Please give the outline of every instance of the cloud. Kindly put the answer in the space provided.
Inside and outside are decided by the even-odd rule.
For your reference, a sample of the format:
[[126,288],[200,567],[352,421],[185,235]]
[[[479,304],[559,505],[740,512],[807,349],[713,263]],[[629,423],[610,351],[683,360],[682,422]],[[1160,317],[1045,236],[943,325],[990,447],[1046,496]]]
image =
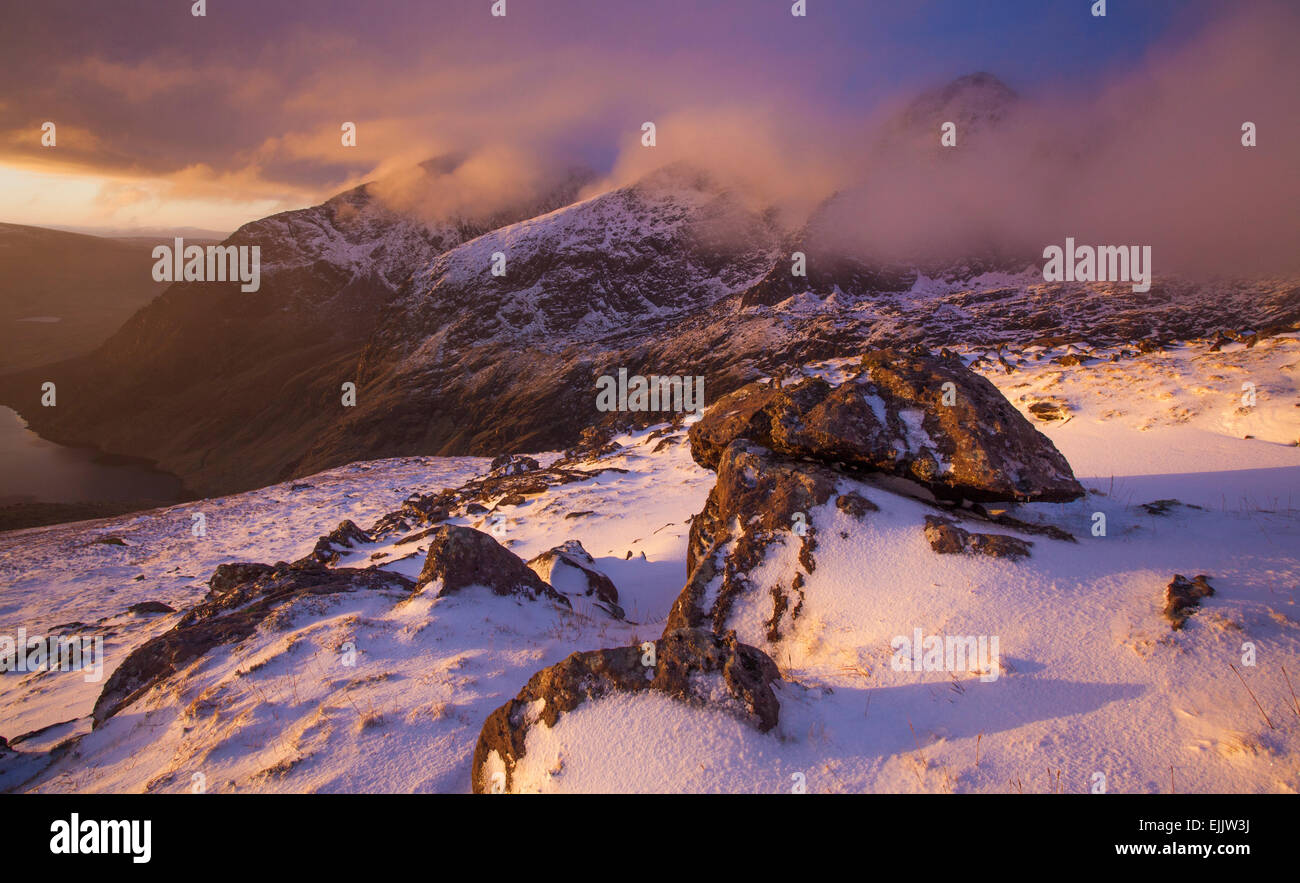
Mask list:
[[[1204,2],[1178,5],[1180,32],[1154,52],[1126,31],[1049,20],[1031,3],[1003,16],[999,33],[963,48],[942,23],[964,13],[966,3],[818,3],[806,21],[740,3],[583,3],[513,4],[506,20],[492,20],[484,6],[386,2],[380,15],[359,4],[321,0],[310,19],[255,0],[227,0],[205,20],[171,14],[144,0],[98,5],[49,0],[17,9],[13,27],[32,38],[17,43],[6,66],[0,166],[70,169],[111,181],[94,212],[149,192],[202,212],[203,205],[300,207],[367,180],[393,205],[431,219],[492,214],[544,193],[576,163],[599,167],[604,187],[627,184],[656,166],[679,160],[701,167],[757,207],[776,206],[787,225],[798,226],[831,192],[853,185],[824,234],[883,256],[1004,246],[1032,252],[1069,235],[1092,242],[1153,244],[1157,271],[1267,270],[1286,265],[1295,237],[1297,108],[1297,10],[1282,2],[1225,5],[1213,16]],[[982,57],[1023,71],[1022,57],[1052,60],[1063,48],[1027,42],[1011,57],[1017,30],[1090,40],[1089,53],[1123,44],[1139,55],[1104,65],[1120,72],[1075,82],[1006,78],[1026,96],[1014,114],[978,137],[962,130],[957,149],[940,151],[934,120],[914,140],[888,144],[887,130],[930,73]],[[457,167],[432,177],[415,169],[422,160],[451,154],[464,158]],[[49,118],[61,126],[57,150],[39,148],[39,123]],[[1248,119],[1259,126],[1259,147],[1240,147],[1240,124]],[[342,147],[339,127],[347,120],[358,125],[357,147]],[[656,148],[639,145],[644,121],[658,125]]]
[[[1296,249],[1300,187],[1293,146],[1300,142],[1300,60],[1294,45],[1300,33],[1300,10],[1272,4],[1249,8],[1178,47],[1151,53],[1137,68],[1088,92],[1049,88],[1016,105],[1004,121],[973,136],[959,130],[957,148],[938,147],[940,119],[928,120],[929,149],[892,141],[874,154],[861,184],[843,199],[824,228],[861,251],[882,257],[963,255],[996,246],[1032,255],[1068,236],[1093,244],[1151,244],[1157,274],[1259,275],[1300,270],[1300,250]],[[1259,146],[1242,147],[1242,123],[1249,121],[1258,126]]]

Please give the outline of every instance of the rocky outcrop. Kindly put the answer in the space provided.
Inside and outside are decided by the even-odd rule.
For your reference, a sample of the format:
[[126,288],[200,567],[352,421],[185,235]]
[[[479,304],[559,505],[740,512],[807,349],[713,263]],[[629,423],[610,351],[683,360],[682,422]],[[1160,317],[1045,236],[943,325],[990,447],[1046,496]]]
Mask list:
[[162,602],[151,600],[133,604],[128,607],[128,613],[143,615],[154,614],[163,614],[175,612],[174,608]]
[[518,557],[502,546],[490,535],[467,527],[452,525],[436,527],[430,534],[427,558],[416,584],[418,589],[434,582],[440,582],[439,597],[456,593],[470,586],[483,586],[500,596],[518,596],[534,600],[545,598],[569,608],[570,602],[545,582]]
[[332,569],[307,559],[298,563],[274,567],[257,564],[221,565],[210,581],[211,591],[202,603],[185,613],[173,628],[136,648],[110,676],[93,708],[94,726],[98,726],[151,688],[216,646],[236,643],[250,636],[272,612],[301,598],[347,592],[388,590],[409,593],[414,585],[402,576],[377,570]]
[[489,476],[496,477],[511,475],[540,469],[540,463],[535,458],[522,455],[503,454],[493,459],[490,465]]
[[444,521],[456,515],[483,515],[503,507],[519,506],[557,486],[587,480],[600,473],[602,469],[580,469],[563,460],[543,469],[533,457],[515,457],[506,459],[496,458],[496,468],[455,488],[446,488],[436,493],[411,495],[395,510],[379,518],[368,533],[376,539],[422,526]]
[[1176,574],[1165,589],[1163,614],[1169,621],[1173,630],[1181,630],[1189,617],[1198,609],[1203,598],[1213,596],[1215,592],[1205,575],[1199,575],[1190,580],[1180,574]]
[[[816,532],[811,517],[812,510],[828,501],[835,492],[838,476],[831,470],[815,464],[788,462],[753,442],[738,440],[730,443],[718,462],[718,479],[706,502],[704,510],[692,520],[688,548],[688,582],[670,612],[664,632],[682,628],[709,627],[722,633],[734,601],[742,594],[763,591],[750,580],[749,573],[762,562],[774,543],[785,542],[799,545],[798,561],[807,575],[815,569]],[[788,601],[776,600],[781,609],[795,609]]]
[[534,675],[514,699],[494,711],[484,723],[475,749],[472,770],[473,792],[513,791],[515,766],[525,754],[529,731],[540,724],[553,728],[561,716],[582,704],[615,693],[659,692],[692,705],[720,707],[715,683],[720,679],[728,698],[720,704],[764,733],[778,723],[780,704],[772,687],[781,680],[776,664],[761,650],[739,643],[733,635],[720,635],[702,630],[681,630],[666,633],[654,643],[653,656],[644,645],[576,653]]
[[594,559],[577,540],[572,539],[529,560],[526,565],[543,580],[562,594],[582,596],[595,599],[596,605],[615,618],[622,619],[626,616],[618,603],[619,595],[616,587],[608,576],[596,568]]
[[323,564],[331,565],[337,563],[343,551],[350,549],[357,545],[373,542],[372,537],[350,520],[344,520],[330,533],[319,538],[309,558]]
[[1009,535],[975,533],[968,531],[957,525],[955,519],[930,515],[925,518],[925,536],[934,551],[941,554],[955,554],[970,553],[1015,560],[1029,556],[1032,543]]
[[208,583],[210,589],[204,600],[211,600],[230,591],[236,587],[253,581],[274,571],[275,567],[264,563],[248,562],[237,562],[218,565]]
[[784,456],[905,477],[920,483],[942,499],[985,501],[1069,501],[1084,495],[1063,455],[1015,409],[989,381],[969,370],[958,357],[880,350],[864,355],[859,373],[837,386],[815,377],[782,388],[754,383],[720,399],[690,431],[693,458],[708,468],[715,468],[727,444],[744,437]]

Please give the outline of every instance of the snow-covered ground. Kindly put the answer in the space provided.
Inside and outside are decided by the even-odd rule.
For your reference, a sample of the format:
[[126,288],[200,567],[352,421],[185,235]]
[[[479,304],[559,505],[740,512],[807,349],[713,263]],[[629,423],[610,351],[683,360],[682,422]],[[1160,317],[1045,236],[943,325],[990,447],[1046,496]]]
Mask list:
[[[858,520],[829,504],[808,516],[817,531],[816,571],[807,577],[805,609],[785,636],[771,643],[762,624],[771,608],[738,602],[727,625],[775,659],[782,672],[780,723],[766,735],[728,714],[647,692],[592,700],[531,733],[513,785],[531,791],[829,791],[1089,791],[1100,783],[1114,791],[1300,791],[1300,715],[1282,670],[1300,687],[1300,447],[1300,340],[1285,335],[1213,352],[1203,344],[1068,367],[1050,361],[1070,348],[1020,353],[1008,374],[994,358],[976,364],[1022,410],[1050,398],[1066,417],[1038,425],[1064,453],[1090,494],[1076,503],[1008,506],[1012,515],[1068,529],[1078,544],[1032,535],[1032,556],[1021,561],[934,553],[921,530],[930,507],[872,480],[840,479],[881,508]],[[502,543],[525,559],[577,538],[618,588],[628,620],[473,590],[442,598],[381,592],[343,593],[299,602],[241,643],[215,648],[91,732],[89,713],[101,686],[76,673],[0,674],[0,737],[50,728],[18,743],[19,760],[0,761],[0,788],[46,791],[257,791],[468,791],[472,751],[483,721],[541,669],[574,652],[656,639],[684,582],[688,520],[702,509],[715,476],[692,462],[683,432],[669,445],[648,430],[619,438],[626,448],[594,465],[607,470],[509,507]],[[115,519],[0,534],[0,635],[70,630],[106,636],[105,680],[131,649],[169,628],[206,593],[211,570],[225,561],[293,561],[345,517],[365,527],[414,492],[436,492],[488,471],[485,460],[422,458],[356,464],[251,493]],[[996,680],[971,665],[959,671],[900,671],[893,666],[896,638],[922,635],[997,637]],[[1163,589],[1175,573],[1208,575],[1216,591],[1178,632],[1160,615]],[[336,566],[382,566],[414,579],[423,563],[422,543],[385,540],[352,549]],[[777,545],[762,573],[789,582],[798,547]],[[80,733],[80,741],[41,772],[39,752]],[[125,608],[147,599],[169,603],[177,614],[130,615]],[[1160,515],[1140,507],[1159,498],[1182,501]],[[206,536],[192,536],[193,513],[205,514]],[[452,520],[489,531],[484,515]],[[1255,404],[1243,407],[1243,383],[1254,383]],[[1106,536],[1093,535],[1097,512],[1106,516]],[[809,368],[832,378],[841,365]]]

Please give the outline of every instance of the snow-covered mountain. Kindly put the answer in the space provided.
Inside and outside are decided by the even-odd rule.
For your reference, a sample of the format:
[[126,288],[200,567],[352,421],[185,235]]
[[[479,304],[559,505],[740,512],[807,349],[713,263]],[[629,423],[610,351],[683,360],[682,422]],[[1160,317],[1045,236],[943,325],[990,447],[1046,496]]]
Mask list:
[[[760,376],[879,346],[1002,347],[1001,359],[1044,340],[1070,339],[1084,348],[1150,348],[1217,334],[1225,340],[1292,329],[1300,319],[1300,280],[1279,278],[1194,283],[1159,274],[1146,294],[1116,284],[1044,284],[1035,253],[977,243],[939,259],[885,259],[852,234],[864,210],[851,182],[797,230],[781,229],[777,216],[704,173],[680,163],[575,203],[585,177],[575,174],[528,204],[470,221],[424,205],[395,210],[368,184],[307,210],[282,214],[245,226],[229,242],[263,247],[263,289],[246,295],[232,283],[179,283],[143,310],[93,355],[0,380],[0,397],[51,440],[153,459],[202,495],[244,490],[364,459],[422,455],[480,455],[567,448],[594,424],[645,425],[659,418],[649,414],[610,415],[595,408],[595,380],[609,373],[705,377],[706,403]],[[922,132],[936,145],[936,117],[951,115],[990,132],[1014,115],[1019,99],[994,77],[974,74],[921,97],[897,117],[898,132]],[[39,408],[40,383],[58,382],[60,407]],[[436,178],[455,171],[458,158],[425,164],[420,174]],[[356,407],[343,404],[344,383],[356,383]]]
[[[577,170],[561,180],[554,191],[479,218],[440,215],[437,206],[421,206],[419,214],[394,210],[379,194],[383,181],[359,186],[311,208],[276,215],[242,226],[223,244],[261,248],[261,286],[255,294],[240,291],[238,283],[184,282],[172,285],[89,356],[4,378],[3,397],[48,439],[151,459],[182,478],[194,492],[213,493],[258,486],[284,477],[286,464],[303,454],[305,428],[321,420],[323,402],[338,402],[341,381],[351,379],[359,354],[383,312],[417,268],[428,264],[436,255],[486,231],[570,202],[588,177]],[[459,157],[425,162],[407,186],[454,173]],[[40,385],[47,380],[58,384],[60,407],[39,407]]]

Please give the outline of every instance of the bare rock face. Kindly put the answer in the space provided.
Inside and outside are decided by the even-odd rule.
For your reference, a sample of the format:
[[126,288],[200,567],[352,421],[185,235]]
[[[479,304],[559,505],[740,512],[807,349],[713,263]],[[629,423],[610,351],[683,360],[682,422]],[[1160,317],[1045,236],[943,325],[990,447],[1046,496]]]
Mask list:
[[930,515],[925,518],[925,536],[934,551],[941,554],[952,554],[971,553],[1015,560],[1029,556],[1031,542],[1007,535],[974,533],[959,527],[953,519]]
[[308,558],[294,564],[274,567],[258,564],[221,565],[209,583],[212,589],[202,603],[185,613],[175,627],[152,639],[133,651],[108,679],[93,709],[94,726],[98,726],[152,687],[216,646],[236,643],[249,637],[273,611],[304,597],[348,592],[385,590],[409,593],[414,585],[399,575],[375,570],[329,569]]
[[[737,439],[726,448],[718,464],[718,479],[702,512],[692,520],[688,550],[688,582],[672,608],[664,632],[682,628],[708,627],[721,633],[736,597],[764,590],[751,581],[748,574],[763,561],[771,545],[782,540],[800,545],[799,562],[808,575],[815,569],[816,532],[809,513],[829,500],[835,492],[837,477],[832,470],[815,464],[790,462],[751,442]],[[781,618],[787,610],[793,614],[801,605],[802,579],[797,577],[793,586],[772,588],[774,611],[769,633],[779,632]],[[739,535],[732,533],[738,523]]]
[[1173,630],[1181,630],[1188,619],[1199,607],[1201,599],[1216,594],[1205,575],[1199,575],[1190,580],[1180,574],[1175,574],[1172,581],[1166,588],[1164,597],[1165,603],[1163,614],[1170,622]]
[[484,586],[497,595],[525,597],[534,600],[544,597],[569,608],[570,601],[545,582],[518,557],[502,546],[490,535],[467,527],[450,525],[436,527],[429,535],[429,546],[425,564],[417,581],[417,588],[441,579],[440,597],[458,592],[471,585]]
[[666,633],[655,643],[653,657],[639,646],[574,653],[559,663],[535,674],[516,697],[492,713],[484,723],[475,750],[472,771],[473,792],[512,791],[515,765],[525,754],[529,729],[540,724],[553,728],[561,716],[582,704],[617,692],[632,693],[654,690],[695,706],[719,705],[711,680],[720,679],[730,700],[722,704],[762,732],[770,731],[778,721],[780,706],[772,686],[781,679],[776,664],[761,650],[739,643],[733,634],[723,636],[702,630],[681,630]]
[[724,449],[737,438],[747,438],[781,455],[910,478],[944,499],[983,501],[1070,501],[1085,494],[1063,456],[987,380],[968,369],[958,357],[880,350],[864,355],[860,373],[836,387],[815,377],[781,388],[753,383],[721,398],[690,431],[693,458],[707,468],[716,469]]
[[597,605],[616,618],[621,619],[625,618],[624,610],[618,605],[618,591],[611,579],[597,568],[593,558],[577,540],[569,540],[527,561],[527,566],[546,582],[563,594],[570,593],[571,585],[579,594],[596,599]]

